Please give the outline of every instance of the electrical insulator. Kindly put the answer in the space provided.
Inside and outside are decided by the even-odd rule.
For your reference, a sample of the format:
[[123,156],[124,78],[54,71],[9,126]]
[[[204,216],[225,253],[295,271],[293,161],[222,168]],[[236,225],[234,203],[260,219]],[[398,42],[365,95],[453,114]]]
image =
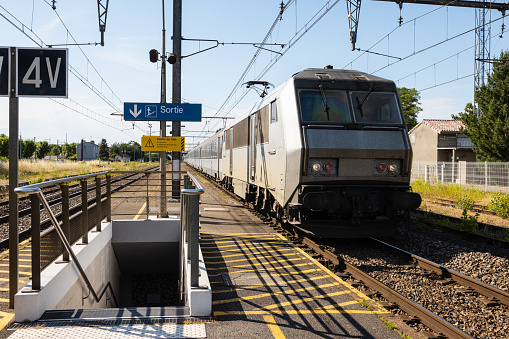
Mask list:
[[159,57],[159,52],[155,49],[153,49],[149,51],[149,58],[152,63],[154,63],[158,61]]
[[177,58],[176,54],[172,53],[170,53],[167,59],[170,64],[175,64],[177,62]]

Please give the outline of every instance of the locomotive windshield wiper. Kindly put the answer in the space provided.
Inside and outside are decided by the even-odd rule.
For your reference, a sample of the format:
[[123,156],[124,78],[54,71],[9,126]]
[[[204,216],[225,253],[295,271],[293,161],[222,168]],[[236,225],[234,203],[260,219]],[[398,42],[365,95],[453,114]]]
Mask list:
[[368,91],[362,100],[360,102],[358,96],[356,96],[357,106],[358,109],[361,115],[361,117],[363,117],[362,106],[365,101],[373,90],[374,89],[374,85],[371,85]]
[[329,121],[329,110],[330,108],[327,103],[327,99],[325,93],[325,92],[322,85],[320,83],[319,87],[321,95],[322,101],[322,103],[324,107],[324,109],[327,115],[327,121]]

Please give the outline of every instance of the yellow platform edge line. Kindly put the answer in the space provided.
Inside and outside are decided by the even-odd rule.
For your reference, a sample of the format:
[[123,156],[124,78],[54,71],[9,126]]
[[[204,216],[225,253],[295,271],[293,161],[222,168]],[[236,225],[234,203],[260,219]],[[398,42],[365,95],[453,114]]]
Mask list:
[[[373,300],[367,296],[363,293],[344,281],[339,277],[332,272],[317,261],[304,251],[298,247],[294,246],[295,250],[311,261],[311,262],[320,268],[320,269],[349,290],[356,295],[361,299]],[[383,308],[377,301],[376,304],[378,311],[373,312],[386,312],[385,308]],[[283,236],[278,233],[277,236],[279,236],[282,240],[287,241]]]
[[286,339],[281,330],[277,324],[273,316],[271,315],[264,315],[263,318],[270,330],[272,334],[275,339]]

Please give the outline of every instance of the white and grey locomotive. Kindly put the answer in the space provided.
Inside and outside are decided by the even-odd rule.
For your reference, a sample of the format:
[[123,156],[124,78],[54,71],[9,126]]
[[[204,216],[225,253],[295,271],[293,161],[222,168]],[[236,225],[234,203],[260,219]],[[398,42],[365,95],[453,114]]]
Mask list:
[[246,201],[282,220],[290,223],[299,229],[319,237],[340,238],[349,237],[387,236],[394,232],[396,221],[402,212],[417,208],[421,203],[420,195],[411,192],[410,179],[412,151],[395,82],[353,70],[336,70],[328,66],[324,69],[307,69],[296,74],[261,100],[249,111],[189,152],[185,158],[185,162],[216,180]]

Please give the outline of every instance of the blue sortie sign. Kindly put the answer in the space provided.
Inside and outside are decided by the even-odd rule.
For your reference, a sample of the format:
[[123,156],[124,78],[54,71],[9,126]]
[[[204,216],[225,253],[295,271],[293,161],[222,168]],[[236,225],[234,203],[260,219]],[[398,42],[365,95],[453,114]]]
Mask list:
[[182,104],[168,103],[136,103],[124,102],[124,120],[129,121],[197,121],[197,122],[201,121],[202,105],[198,104],[180,103]]

